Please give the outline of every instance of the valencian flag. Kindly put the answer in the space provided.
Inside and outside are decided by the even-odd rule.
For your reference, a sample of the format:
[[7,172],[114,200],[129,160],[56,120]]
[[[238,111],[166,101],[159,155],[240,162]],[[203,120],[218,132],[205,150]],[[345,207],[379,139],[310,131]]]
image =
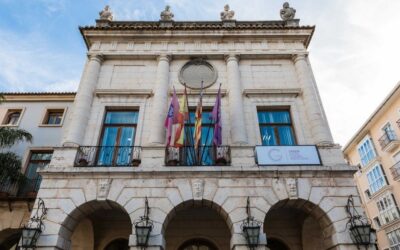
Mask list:
[[175,89],[174,87],[173,97],[172,97],[167,116],[164,125],[167,131],[167,145],[170,146],[175,146],[176,128],[178,121],[179,103],[178,99],[176,95]]
[[184,146],[185,138],[185,122],[188,118],[187,96],[186,89],[186,85],[185,87],[185,91],[179,102],[179,110],[177,119],[176,136],[175,143],[175,147],[180,147]]
[[211,114],[211,118],[214,122],[214,129],[213,142],[215,146],[220,146],[222,143],[222,131],[221,112],[221,84],[220,84],[217,96],[216,101]]
[[203,81],[201,84],[200,98],[196,109],[195,116],[195,120],[194,139],[194,146],[197,151],[199,144],[201,140],[202,122],[202,104],[203,86]]

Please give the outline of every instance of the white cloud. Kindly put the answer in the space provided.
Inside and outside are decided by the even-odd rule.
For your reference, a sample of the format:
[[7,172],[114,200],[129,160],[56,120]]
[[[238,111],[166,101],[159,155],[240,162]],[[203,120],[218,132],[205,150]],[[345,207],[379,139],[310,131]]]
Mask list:
[[[398,61],[400,57],[400,42],[398,10],[400,9],[400,0],[339,0],[333,1],[293,0],[289,3],[297,10],[296,17],[301,18],[301,25],[316,25],[316,31],[310,46],[310,58],[333,134],[337,142],[344,144],[355,132],[400,79],[400,73]],[[12,33],[6,33],[0,30],[0,90],[75,90],[83,67],[84,55],[79,59],[80,64],[68,70],[63,68],[67,64],[71,65],[76,58],[72,58],[66,51],[48,51],[49,41],[42,41],[39,33],[29,33],[19,37]],[[159,15],[166,4],[170,4],[177,20],[219,20],[219,14],[227,2],[235,12],[237,20],[278,20],[283,1],[269,0],[204,0],[200,1],[184,0],[110,0],[106,1],[114,12],[115,20],[159,20]],[[39,0],[46,8],[46,13],[50,15],[69,7],[64,0]]]
[[62,52],[56,53],[47,50],[49,46],[41,39],[40,34],[32,33],[26,34],[22,37],[18,37],[12,33],[0,30],[0,35],[3,39],[0,40],[0,91],[44,91],[58,82],[63,82],[62,86],[57,87],[53,87],[54,89],[65,90],[76,90],[78,83],[78,79],[70,78],[77,74],[73,69],[67,67],[66,61],[73,61],[72,57]]

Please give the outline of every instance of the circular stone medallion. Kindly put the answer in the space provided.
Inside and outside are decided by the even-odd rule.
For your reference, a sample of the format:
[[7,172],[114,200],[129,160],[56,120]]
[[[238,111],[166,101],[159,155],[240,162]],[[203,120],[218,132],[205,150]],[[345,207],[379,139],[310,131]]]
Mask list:
[[203,80],[203,88],[206,88],[214,84],[217,79],[217,72],[215,68],[211,64],[204,60],[200,59],[195,59],[186,63],[181,69],[179,73],[179,80],[182,84],[186,84],[187,88],[197,89],[201,89],[201,83]]

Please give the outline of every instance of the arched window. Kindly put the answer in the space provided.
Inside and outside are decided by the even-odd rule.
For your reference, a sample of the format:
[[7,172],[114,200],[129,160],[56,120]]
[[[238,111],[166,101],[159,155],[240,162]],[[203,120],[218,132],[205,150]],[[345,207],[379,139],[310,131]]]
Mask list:
[[192,239],[188,241],[187,240],[184,244],[183,243],[179,249],[180,250],[218,250],[218,248],[212,243],[206,240],[202,239]]

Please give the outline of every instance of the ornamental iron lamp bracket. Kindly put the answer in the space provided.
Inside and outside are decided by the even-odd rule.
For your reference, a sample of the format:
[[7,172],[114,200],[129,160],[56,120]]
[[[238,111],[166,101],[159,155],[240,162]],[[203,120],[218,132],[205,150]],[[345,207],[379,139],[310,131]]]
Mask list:
[[43,221],[46,215],[48,210],[45,206],[44,201],[40,198],[38,198],[38,207],[35,214],[22,229],[22,240],[21,245],[22,249],[35,249],[36,247],[36,243],[40,235],[44,229],[45,227],[43,223]]
[[137,246],[139,246],[145,248],[147,247],[150,234],[153,228],[153,221],[149,219],[150,209],[148,205],[148,200],[146,196],[145,201],[145,207],[144,216],[141,216],[140,219],[135,222],[135,229],[137,242]]
[[247,244],[250,249],[254,249],[258,246],[259,242],[260,229],[261,229],[262,222],[255,220],[253,216],[251,216],[250,202],[250,198],[248,196],[247,201],[246,209],[247,217],[242,223],[241,228],[243,232],[245,239],[246,237]]
[[347,203],[346,210],[349,219],[345,228],[349,228],[351,240],[356,244],[358,249],[360,249],[360,246],[365,246],[366,250],[371,244],[375,245],[376,241],[376,231],[372,228],[369,220],[364,216],[359,214],[357,210],[355,209],[354,204],[353,195],[349,195]]

